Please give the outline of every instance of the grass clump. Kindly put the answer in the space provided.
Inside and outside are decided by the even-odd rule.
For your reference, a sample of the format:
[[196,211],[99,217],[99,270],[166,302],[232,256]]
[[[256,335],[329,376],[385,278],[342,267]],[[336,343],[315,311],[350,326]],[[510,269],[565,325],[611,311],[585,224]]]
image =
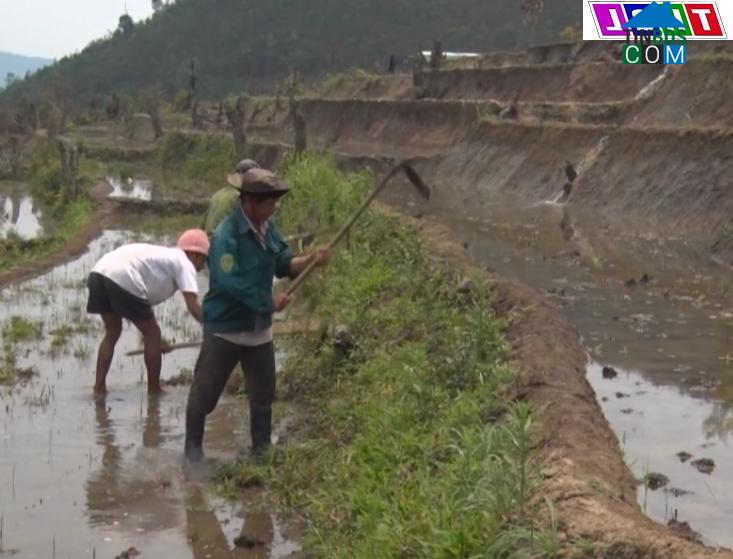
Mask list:
[[4,326],[2,332],[4,343],[14,343],[31,341],[41,339],[43,330],[43,324],[39,322],[33,322],[29,321],[23,317],[14,315],[10,319]]
[[[310,523],[305,543],[309,557],[551,557],[555,551],[552,533],[538,531],[527,508],[537,480],[535,458],[530,450],[532,418],[528,405],[511,402],[509,386],[514,377],[501,322],[492,313],[490,288],[476,277],[471,293],[456,293],[442,270],[434,269],[414,231],[403,226],[396,218],[369,213],[353,231],[350,248],[336,251],[328,268],[304,286],[310,311],[339,325],[340,335],[309,335],[296,342],[281,378],[280,394],[298,403],[308,421],[301,422],[298,445],[279,446],[265,463],[229,465],[219,473],[223,491],[231,496],[240,488],[262,483],[275,488],[289,504],[301,508]],[[293,185],[293,197],[283,202],[282,221],[291,227],[309,213],[308,203],[316,202],[318,215],[334,226],[351,211],[368,188],[368,174],[344,179],[330,162],[306,157],[293,163],[285,174]]]

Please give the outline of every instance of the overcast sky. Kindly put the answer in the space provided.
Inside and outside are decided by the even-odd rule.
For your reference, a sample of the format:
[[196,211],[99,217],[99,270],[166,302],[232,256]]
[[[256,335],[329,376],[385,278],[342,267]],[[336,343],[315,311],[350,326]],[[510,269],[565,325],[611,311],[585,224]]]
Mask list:
[[0,0],[0,50],[25,55],[57,59],[82,49],[92,40],[103,36],[108,32],[116,28],[120,16],[127,11],[135,22],[148,17],[152,14],[151,0]]

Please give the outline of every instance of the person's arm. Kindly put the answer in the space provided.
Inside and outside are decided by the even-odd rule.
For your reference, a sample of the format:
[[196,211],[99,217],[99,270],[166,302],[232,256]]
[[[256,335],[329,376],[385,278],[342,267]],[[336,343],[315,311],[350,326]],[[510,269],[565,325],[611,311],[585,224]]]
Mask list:
[[295,279],[314,259],[316,262],[316,266],[320,267],[326,264],[330,256],[330,250],[326,248],[321,248],[310,254],[294,257],[290,261],[290,277]]
[[199,323],[203,323],[203,311],[200,303],[198,297],[198,293],[188,292],[182,292],[187,308],[190,313]]

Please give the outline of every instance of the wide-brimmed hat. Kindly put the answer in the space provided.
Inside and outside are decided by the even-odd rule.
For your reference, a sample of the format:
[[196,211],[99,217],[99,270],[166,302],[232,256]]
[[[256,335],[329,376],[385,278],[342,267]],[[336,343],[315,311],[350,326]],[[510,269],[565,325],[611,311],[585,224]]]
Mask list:
[[289,186],[272,172],[264,169],[252,169],[244,173],[232,173],[227,176],[228,183],[243,194],[267,194],[277,196],[281,196],[285,194],[290,190]]
[[239,173],[243,174],[252,169],[259,168],[261,167],[255,160],[246,158],[248,159],[243,159],[236,164],[235,171]]

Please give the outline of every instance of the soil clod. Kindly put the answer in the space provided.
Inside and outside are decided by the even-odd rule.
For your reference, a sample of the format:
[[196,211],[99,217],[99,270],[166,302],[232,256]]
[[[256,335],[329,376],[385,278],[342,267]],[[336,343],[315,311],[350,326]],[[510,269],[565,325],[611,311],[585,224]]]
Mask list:
[[676,455],[682,463],[684,463],[691,459],[693,455],[685,451],[681,451],[676,454]]
[[710,475],[714,471],[715,467],[715,461],[709,458],[703,458],[691,462],[692,466],[702,473]]
[[649,489],[654,490],[664,487],[670,482],[669,478],[663,474],[659,473],[651,472],[653,473],[646,474],[644,478],[644,483]]

